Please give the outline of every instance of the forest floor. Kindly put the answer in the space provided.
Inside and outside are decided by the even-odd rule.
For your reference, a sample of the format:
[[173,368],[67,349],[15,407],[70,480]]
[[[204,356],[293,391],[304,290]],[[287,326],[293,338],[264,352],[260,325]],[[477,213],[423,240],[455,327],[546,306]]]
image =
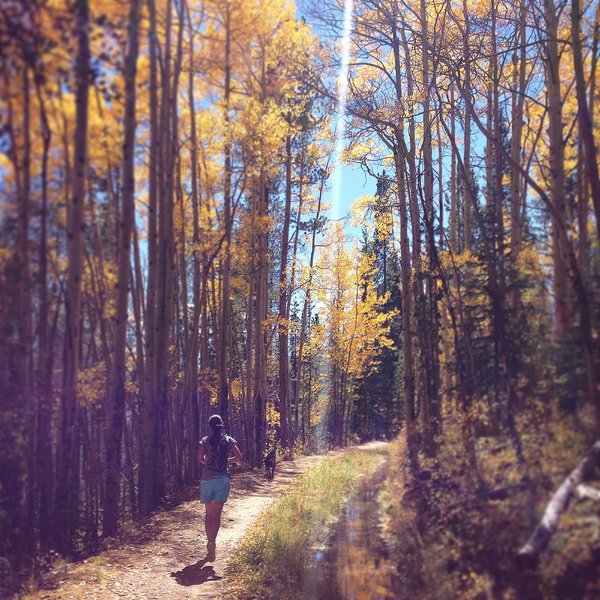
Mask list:
[[312,455],[278,463],[275,478],[271,481],[266,480],[263,471],[240,472],[232,474],[232,491],[223,513],[221,529],[217,541],[217,560],[213,563],[206,563],[203,511],[197,497],[197,487],[189,488],[184,502],[172,509],[158,512],[146,521],[124,532],[104,551],[79,563],[71,563],[55,567],[44,581],[44,588],[22,597],[33,600],[69,599],[93,599],[104,600],[122,598],[145,600],[186,599],[219,599],[224,584],[223,575],[231,551],[260,514],[278,497],[282,495],[294,479],[321,461],[327,455]]

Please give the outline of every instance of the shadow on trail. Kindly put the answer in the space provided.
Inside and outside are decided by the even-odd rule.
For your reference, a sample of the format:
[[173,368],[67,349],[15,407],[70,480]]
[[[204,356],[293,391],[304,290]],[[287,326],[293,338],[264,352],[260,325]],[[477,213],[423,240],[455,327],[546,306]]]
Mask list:
[[180,585],[185,586],[200,585],[210,580],[219,580],[223,577],[216,575],[213,565],[206,565],[206,559],[203,559],[192,565],[187,566],[179,571],[171,573],[171,575]]

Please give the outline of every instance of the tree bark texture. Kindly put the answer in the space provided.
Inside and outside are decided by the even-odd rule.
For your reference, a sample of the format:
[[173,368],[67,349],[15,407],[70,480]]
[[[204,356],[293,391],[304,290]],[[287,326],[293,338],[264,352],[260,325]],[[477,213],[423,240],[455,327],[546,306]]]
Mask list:
[[136,117],[136,80],[138,49],[138,25],[140,13],[140,0],[130,0],[128,43],[125,71],[125,110],[123,154],[121,217],[119,243],[115,332],[114,343],[114,358],[106,426],[106,475],[103,522],[103,536],[109,536],[115,533],[118,527],[119,515],[121,448],[121,441],[125,418],[126,338],[128,321],[129,289],[131,262],[131,238],[135,217],[134,197],[135,193],[134,168]]
[[64,372],[61,405],[61,435],[57,460],[57,472],[55,534],[60,549],[68,553],[72,550],[71,542],[78,525],[79,479],[79,449],[77,385],[81,336],[81,284],[83,269],[82,260],[84,252],[84,208],[86,181],[88,132],[88,106],[90,79],[89,7],[88,0],[76,0],[78,52],[77,64],[76,117],[73,163],[72,194],[69,209],[69,224],[67,238],[68,262],[66,298],[66,331],[64,353]]

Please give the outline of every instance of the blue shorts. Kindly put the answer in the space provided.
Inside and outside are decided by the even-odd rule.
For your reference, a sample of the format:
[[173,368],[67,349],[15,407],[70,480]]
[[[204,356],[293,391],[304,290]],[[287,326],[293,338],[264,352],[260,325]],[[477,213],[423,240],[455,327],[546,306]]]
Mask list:
[[200,502],[204,504],[208,502],[226,502],[228,498],[230,490],[230,478],[224,474],[222,475],[218,475],[209,480],[201,480],[200,487]]

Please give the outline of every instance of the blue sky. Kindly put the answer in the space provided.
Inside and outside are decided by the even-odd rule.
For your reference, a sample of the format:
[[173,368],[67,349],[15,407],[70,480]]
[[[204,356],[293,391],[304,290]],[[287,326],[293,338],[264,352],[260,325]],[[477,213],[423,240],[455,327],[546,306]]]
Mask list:
[[[376,190],[376,182],[374,178],[366,174],[359,166],[342,164],[337,167],[336,171],[331,178],[331,184],[324,195],[325,202],[332,205],[328,213],[329,219],[344,219],[349,213],[355,200],[361,196],[366,195],[374,195]],[[333,188],[336,177],[339,177],[339,182],[340,188],[338,196],[338,207],[333,206],[334,192]],[[347,223],[345,228],[348,233],[360,234],[361,233]]]

